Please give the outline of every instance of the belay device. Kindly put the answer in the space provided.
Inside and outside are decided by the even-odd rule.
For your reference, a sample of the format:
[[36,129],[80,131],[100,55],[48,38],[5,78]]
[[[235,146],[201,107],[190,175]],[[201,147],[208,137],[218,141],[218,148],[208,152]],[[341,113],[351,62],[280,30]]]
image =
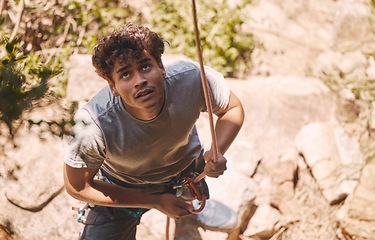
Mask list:
[[196,200],[200,202],[199,203],[200,207],[197,209],[195,209],[193,213],[198,213],[202,211],[205,206],[206,200],[209,199],[209,190],[206,181],[203,179],[197,182],[193,181],[196,179],[199,174],[195,172],[192,172],[192,173],[185,177],[180,180],[174,188],[176,189],[176,196],[186,201],[192,201]]

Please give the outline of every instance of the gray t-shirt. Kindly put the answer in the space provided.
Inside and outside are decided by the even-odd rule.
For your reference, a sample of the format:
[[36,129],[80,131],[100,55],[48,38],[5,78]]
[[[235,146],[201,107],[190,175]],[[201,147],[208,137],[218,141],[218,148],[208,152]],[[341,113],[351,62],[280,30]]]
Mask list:
[[[120,97],[112,95],[109,87],[105,87],[77,112],[75,116],[75,123],[73,130],[74,135],[70,140],[64,159],[65,163],[74,168],[91,168],[100,167],[113,177],[130,184],[153,184],[167,182],[186,168],[198,157],[202,149],[195,124],[201,112],[206,111],[206,107],[198,63],[187,61],[177,61],[169,63],[164,62],[166,76],[164,80],[165,94],[165,103],[159,115],[151,121],[143,121],[135,118],[128,113]],[[229,101],[230,91],[226,81],[221,74],[208,67],[204,67],[206,74],[211,94],[212,107],[214,112],[227,106]]]

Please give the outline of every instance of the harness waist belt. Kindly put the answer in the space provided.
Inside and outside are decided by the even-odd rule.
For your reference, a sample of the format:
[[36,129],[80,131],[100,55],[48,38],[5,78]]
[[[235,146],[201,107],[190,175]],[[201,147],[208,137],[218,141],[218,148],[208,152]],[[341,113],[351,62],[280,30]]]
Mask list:
[[203,156],[203,148],[200,154],[196,159],[195,158],[189,166],[180,173],[171,179],[171,181],[165,183],[151,184],[130,184],[120,180],[112,176],[103,169],[101,169],[102,174],[110,181],[117,185],[129,188],[136,188],[146,193],[174,193],[176,192],[174,188],[180,179],[182,179],[186,176],[190,175],[192,172],[196,172],[200,173],[203,171],[205,163]]
[[136,185],[127,183],[120,180],[112,176],[106,172],[102,169],[101,169],[103,176],[105,176],[108,180],[117,185],[122,186],[128,188],[136,188],[146,193],[160,193],[173,192],[173,185],[174,187],[173,181],[167,183],[153,184],[144,184]]

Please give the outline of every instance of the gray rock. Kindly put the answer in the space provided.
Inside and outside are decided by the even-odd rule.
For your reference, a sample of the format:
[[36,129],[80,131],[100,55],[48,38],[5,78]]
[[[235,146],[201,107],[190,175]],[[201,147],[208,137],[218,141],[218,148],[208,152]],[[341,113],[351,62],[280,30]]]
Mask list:
[[375,204],[374,200],[375,198],[375,194],[373,190],[375,187],[375,162],[373,161],[364,167],[362,171],[359,183],[355,190],[348,198],[343,206],[338,213],[338,217],[339,223],[341,228],[354,239],[358,239],[369,240],[374,238],[375,230]]
[[357,184],[360,170],[363,165],[363,159],[358,144],[348,137],[344,131],[334,123],[324,122],[311,123],[305,126],[296,137],[296,146],[298,150],[304,157],[307,164],[310,168],[314,177],[319,185],[325,198],[332,204],[339,202],[345,199],[347,195],[353,192],[354,188]]

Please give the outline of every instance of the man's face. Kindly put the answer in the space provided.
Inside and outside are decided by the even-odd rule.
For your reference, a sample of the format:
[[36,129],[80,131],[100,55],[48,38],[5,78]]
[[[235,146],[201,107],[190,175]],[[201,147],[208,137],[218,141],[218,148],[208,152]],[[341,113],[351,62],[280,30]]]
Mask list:
[[109,81],[109,84],[113,95],[121,97],[126,108],[130,114],[139,119],[144,120],[150,120],[158,115],[164,103],[164,82],[165,72],[164,67],[155,60],[155,58],[145,51],[143,56],[127,63],[123,63],[119,61],[115,63],[112,75],[113,82]]

